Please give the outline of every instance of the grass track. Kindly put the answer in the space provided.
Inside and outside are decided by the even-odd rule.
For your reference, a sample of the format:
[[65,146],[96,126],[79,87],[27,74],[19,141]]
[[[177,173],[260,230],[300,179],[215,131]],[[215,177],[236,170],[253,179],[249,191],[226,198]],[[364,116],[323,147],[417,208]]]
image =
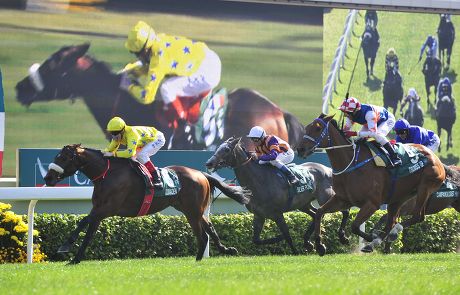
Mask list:
[[[382,83],[384,79],[384,64],[386,51],[391,47],[395,48],[400,61],[400,69],[403,79],[403,86],[405,95],[410,87],[414,87],[422,98],[422,107],[426,112],[427,108],[424,77],[421,71],[423,61],[418,65],[414,67],[418,59],[421,46],[429,34],[436,35],[439,18],[438,14],[403,13],[397,12],[378,12],[378,29],[380,36],[380,46],[375,63],[374,70],[375,77],[366,85],[366,74],[362,50],[359,56],[350,89],[350,96],[355,96],[363,102],[379,105],[383,105]],[[348,10],[334,9],[329,13],[324,14],[324,38],[323,81],[327,76],[339,39],[342,33]],[[337,83],[337,93],[334,97],[333,105],[337,108],[345,96],[360,44],[359,37],[353,37],[351,43],[352,47],[348,47],[345,69],[341,71],[342,84]],[[453,48],[451,63],[451,68],[446,74],[453,82],[453,96],[456,97],[457,109],[459,108],[460,85],[455,77],[460,70],[460,39],[457,35]],[[460,143],[460,136],[457,131],[460,124],[458,119],[453,128],[453,148],[447,153],[444,146],[442,152],[438,154],[444,162],[451,164],[459,163]],[[358,19],[358,23],[354,26],[354,32],[360,36],[364,30],[364,17],[365,11],[360,11],[361,15]],[[425,115],[425,122],[424,127],[437,132],[436,121]],[[457,31],[459,30],[460,16],[453,16],[452,20]],[[447,136],[444,130],[441,137],[441,144],[446,140]],[[330,108],[330,113],[338,113],[336,109]],[[400,118],[398,109],[396,119]],[[432,93],[431,102],[435,98]],[[410,69],[414,68],[409,76]]]
[[196,263],[192,257],[157,259],[110,261],[87,261],[77,266],[66,266],[62,263],[56,263],[25,265],[0,265],[0,294],[23,294],[27,293],[44,294],[222,294],[405,294],[460,294],[460,256],[456,254],[367,255],[347,254],[321,257],[315,255],[307,256],[268,256],[256,257],[212,258]]
[[84,104],[78,98],[73,105],[68,101],[35,103],[28,110],[16,102],[14,88],[17,82],[26,76],[28,67],[33,63],[42,61],[62,46],[90,41],[91,45],[89,53],[99,59],[107,62],[115,69],[119,69],[134,58],[124,48],[123,44],[130,27],[141,19],[151,23],[158,32],[185,36],[198,40],[203,40],[220,55],[223,65],[223,73],[220,85],[229,89],[244,87],[256,89],[284,109],[290,111],[305,123],[311,120],[321,109],[322,26],[318,24],[306,25],[292,24],[273,21],[266,21],[232,18],[221,19],[209,17],[205,18],[186,15],[155,13],[123,13],[111,12],[55,14],[35,13],[13,10],[0,10],[0,34],[4,37],[0,43],[0,65],[4,79],[3,84],[5,95],[6,119],[6,129],[4,163],[4,176],[15,176],[15,154],[17,148],[39,147],[59,147],[71,143],[78,143],[95,148],[102,148],[107,144],[102,133]]

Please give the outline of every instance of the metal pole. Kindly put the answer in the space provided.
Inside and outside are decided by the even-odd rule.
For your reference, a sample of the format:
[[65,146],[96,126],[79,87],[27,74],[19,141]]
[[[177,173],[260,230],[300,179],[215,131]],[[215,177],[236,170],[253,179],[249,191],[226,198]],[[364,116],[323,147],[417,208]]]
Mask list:
[[[206,233],[208,237],[208,241],[205,249],[203,254],[203,258],[208,258],[210,257],[209,252],[209,240],[210,238],[208,234]],[[211,206],[211,202],[206,209],[204,213],[204,217],[207,219],[209,219],[210,212]]]
[[28,227],[27,248],[27,263],[30,264],[33,262],[33,237],[34,217],[34,209],[36,204],[38,200],[31,200],[28,207]]

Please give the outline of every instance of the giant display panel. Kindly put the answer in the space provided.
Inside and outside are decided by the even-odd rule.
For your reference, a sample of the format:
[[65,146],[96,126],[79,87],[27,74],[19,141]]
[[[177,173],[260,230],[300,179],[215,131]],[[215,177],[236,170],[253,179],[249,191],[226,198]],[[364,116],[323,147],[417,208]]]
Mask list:
[[[109,118],[114,115],[124,116],[128,124],[139,125],[155,125],[170,137],[175,130],[160,125],[163,109],[155,104],[144,106],[119,91],[115,76],[127,64],[137,59],[123,47],[128,31],[139,19],[149,23],[157,32],[187,37],[204,42],[220,56],[222,63],[222,78],[217,89],[227,88],[229,100],[225,115],[224,128],[232,128],[233,135],[242,135],[247,133],[252,125],[259,124],[271,129],[275,125],[283,126],[282,136],[292,142],[294,138],[288,134],[289,124],[306,123],[320,111],[322,68],[322,25],[323,11],[319,8],[211,1],[130,1],[129,5],[123,1],[98,1],[96,6],[34,7],[30,5],[24,9],[2,9],[0,27],[2,38],[0,45],[0,64],[3,72],[6,108],[6,122],[4,176],[15,176],[15,152],[17,148],[53,148],[72,143],[82,143],[85,147],[104,148],[107,143],[104,129]],[[29,67],[35,63],[42,64],[54,55],[59,71],[41,73],[46,88],[40,93],[21,88],[15,89],[18,82],[29,80]],[[190,142],[183,132],[177,138],[184,137],[171,149],[213,149],[215,144],[204,147],[195,141]],[[279,108],[285,113],[273,118],[268,111]],[[244,97],[233,104],[236,94],[242,93]],[[269,105],[270,109],[258,105],[259,100]],[[58,82],[46,84],[53,79]]]
[[[337,83],[337,90],[334,94],[329,108],[329,113],[336,113],[338,120],[340,113],[337,108],[344,99],[349,88],[349,95],[358,98],[361,102],[387,106],[397,119],[405,117],[414,124],[418,124],[439,134],[441,141],[441,148],[437,153],[443,162],[449,164],[455,164],[459,163],[460,139],[458,132],[458,122],[456,118],[456,107],[452,106],[446,108],[436,103],[439,101],[434,85],[438,85],[440,79],[448,78],[452,84],[452,95],[455,106],[460,88],[457,76],[460,69],[459,49],[460,50],[459,38],[452,34],[452,30],[458,29],[460,17],[456,15],[448,16],[447,26],[439,14],[423,13],[405,13],[399,12],[377,11],[377,22],[371,25],[375,26],[379,39],[379,46],[372,48],[363,42],[361,47],[361,41],[366,35],[371,36],[375,34],[366,29],[366,11],[361,9],[354,24],[349,46],[347,48],[344,68],[340,72],[341,83]],[[323,82],[326,79],[335,55],[339,39],[343,32],[345,20],[350,10],[338,9],[327,10],[324,16],[324,51]],[[437,58],[429,56],[426,49],[422,52],[422,47],[429,35],[437,41],[438,47],[449,48],[452,44],[451,51],[450,64],[448,64],[447,49],[440,55],[439,49],[435,51]],[[385,59],[388,51],[393,48],[399,60],[399,73],[401,80],[394,76],[392,69],[386,70]],[[421,100],[412,109],[408,102],[401,111],[401,104],[412,87],[416,91]],[[371,69],[371,60],[368,59],[369,76],[366,71],[365,56],[366,50],[375,51],[375,57],[373,69]],[[437,128],[446,125],[452,125],[451,144],[448,139],[446,130]],[[433,66],[431,61],[438,58],[440,61],[432,61],[439,66]],[[390,133],[390,137],[394,137],[394,133]],[[367,52],[367,56],[373,55]]]

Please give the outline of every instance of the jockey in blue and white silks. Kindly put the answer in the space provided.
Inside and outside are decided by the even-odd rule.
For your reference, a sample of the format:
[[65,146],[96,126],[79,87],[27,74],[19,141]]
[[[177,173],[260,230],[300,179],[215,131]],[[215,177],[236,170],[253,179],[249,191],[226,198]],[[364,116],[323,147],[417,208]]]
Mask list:
[[[371,137],[375,139],[379,144],[383,146],[388,153],[393,166],[397,166],[401,165],[401,160],[395,152],[392,146],[386,137],[387,135],[392,129],[395,123],[395,116],[383,107],[367,104],[362,104],[355,98],[351,97],[344,100],[344,101],[338,109],[345,113],[346,118],[345,125],[343,130],[346,136],[350,137],[353,136],[357,136],[362,138]],[[351,131],[352,127],[355,122],[363,126],[359,132]]]
[[410,125],[408,121],[404,119],[400,119],[396,121],[394,129],[397,135],[396,140],[397,142],[406,143],[411,143],[420,144],[425,146],[434,152],[438,150],[440,144],[440,140],[439,136],[432,131],[415,125]]
[[419,58],[419,62],[422,58],[422,56],[426,48],[428,47],[427,52],[427,57],[429,57],[436,58],[437,56],[438,47],[438,43],[437,39],[433,36],[429,35],[424,43],[421,48]]
[[445,96],[447,96],[452,99],[452,85],[449,78],[447,77],[444,78],[439,81],[439,82],[437,90],[437,99],[439,100],[443,98]]

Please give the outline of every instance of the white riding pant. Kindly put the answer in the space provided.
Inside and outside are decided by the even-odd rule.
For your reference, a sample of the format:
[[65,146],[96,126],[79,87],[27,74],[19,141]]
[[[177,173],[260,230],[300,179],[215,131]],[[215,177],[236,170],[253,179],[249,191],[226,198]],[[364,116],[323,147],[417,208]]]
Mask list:
[[372,131],[367,128],[367,126],[363,126],[359,132],[358,135],[360,137],[372,137],[382,146],[389,142],[387,138],[386,137],[388,134],[393,128],[395,124],[395,119],[394,115],[388,112],[388,119],[384,122],[383,122],[377,127],[377,131],[375,132]]
[[260,164],[264,164],[269,163],[274,166],[280,169],[283,165],[290,163],[294,160],[294,151],[290,148],[288,151],[281,153],[280,152],[275,160],[268,161],[264,161],[260,160],[259,163]]
[[165,79],[160,87],[161,96],[165,104],[173,103],[177,96],[188,97],[195,97],[204,92],[211,90],[219,84],[221,76],[221,61],[218,55],[213,51],[206,47],[205,53],[205,57],[197,71],[190,76],[177,76]]
[[438,152],[437,151],[440,145],[440,139],[438,135],[436,134],[434,134],[432,139],[432,143],[428,145],[427,144],[427,149],[428,148],[434,152]]
[[144,164],[150,161],[150,157],[157,153],[164,145],[165,143],[165,138],[163,133],[159,131],[157,131],[157,139],[154,141],[147,144],[137,153],[135,157],[140,163]]

